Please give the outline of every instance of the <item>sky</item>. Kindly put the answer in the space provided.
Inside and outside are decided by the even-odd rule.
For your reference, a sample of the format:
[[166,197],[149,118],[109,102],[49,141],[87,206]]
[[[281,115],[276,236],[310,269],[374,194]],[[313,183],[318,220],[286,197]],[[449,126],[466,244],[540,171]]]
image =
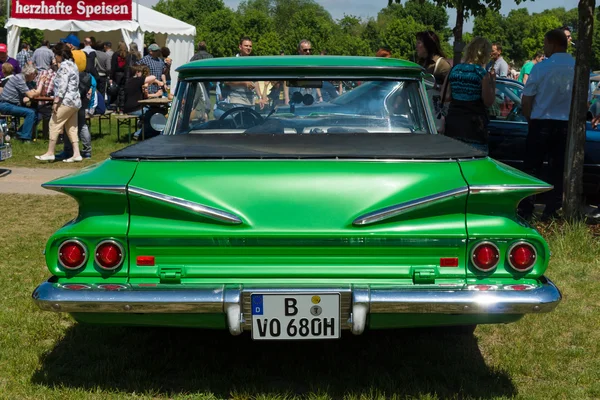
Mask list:
[[[331,14],[334,19],[341,19],[345,14],[358,16],[364,18],[375,17],[381,8],[387,6],[387,0],[349,0],[316,0],[316,2],[322,5]],[[505,15],[515,8],[527,8],[531,13],[558,7],[563,7],[568,10],[577,7],[578,0],[546,0],[526,1],[517,6],[513,0],[504,0],[501,13]],[[453,9],[449,9],[449,26],[453,27],[456,18],[456,14]],[[226,5],[235,10],[240,2],[240,0],[224,0]],[[473,21],[472,18],[464,24],[464,32],[471,32],[473,27]],[[139,0],[140,4],[148,6],[152,6],[158,2],[158,0]]]

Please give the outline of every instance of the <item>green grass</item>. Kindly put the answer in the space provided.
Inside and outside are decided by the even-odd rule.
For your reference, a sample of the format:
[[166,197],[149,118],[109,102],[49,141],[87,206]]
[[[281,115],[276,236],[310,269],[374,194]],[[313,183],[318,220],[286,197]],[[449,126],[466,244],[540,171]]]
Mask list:
[[41,251],[50,234],[77,212],[74,201],[64,196],[4,195],[0,267],[3,278],[0,287],[0,398],[13,399],[145,398],[324,399],[410,398],[415,399],[507,399],[600,399],[600,241],[583,225],[553,225],[545,228],[554,254],[548,274],[563,290],[564,300],[554,313],[528,316],[516,323],[496,326],[480,326],[472,337],[445,335],[438,331],[416,330],[373,332],[357,337],[348,334],[336,342],[253,342],[247,335],[232,337],[229,333],[184,329],[93,327],[77,324],[65,315],[39,311],[30,300],[31,291],[48,276]]
[[[13,148],[13,156],[9,159],[0,163],[0,167],[57,168],[72,168],[83,167],[106,159],[113,152],[127,146],[127,127],[122,125],[121,129],[120,142],[117,141],[117,126],[116,119],[112,116],[112,128],[109,132],[109,126],[108,121],[102,121],[102,135],[99,133],[98,120],[94,118],[91,125],[92,143],[92,159],[84,159],[82,163],[63,163],[62,161],[50,162],[43,162],[34,158],[35,155],[40,155],[46,152],[48,145],[48,139],[42,139],[41,128],[41,122],[39,128],[38,139],[30,144],[24,144],[16,140],[12,140],[11,144]],[[57,153],[62,150],[63,146],[61,144],[57,146]]]

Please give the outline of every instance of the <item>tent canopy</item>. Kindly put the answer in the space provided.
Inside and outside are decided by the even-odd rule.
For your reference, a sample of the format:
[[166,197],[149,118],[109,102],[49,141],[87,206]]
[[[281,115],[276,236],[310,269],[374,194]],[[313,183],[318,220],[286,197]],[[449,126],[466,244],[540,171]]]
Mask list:
[[106,21],[72,20],[26,19],[9,18],[5,26],[8,32],[8,53],[14,57],[18,51],[20,32],[21,28],[27,28],[43,30],[46,39],[56,41],[70,33],[75,33],[81,38],[92,35],[104,41],[109,40],[113,42],[113,47],[117,47],[114,38],[124,41],[128,45],[132,42],[137,43],[139,48],[143,49],[144,32],[156,33],[157,44],[168,47],[171,51],[172,65],[171,72],[173,84],[176,82],[177,76],[176,68],[188,62],[194,53],[194,41],[197,29],[191,25],[144,6],[132,3],[132,21]]

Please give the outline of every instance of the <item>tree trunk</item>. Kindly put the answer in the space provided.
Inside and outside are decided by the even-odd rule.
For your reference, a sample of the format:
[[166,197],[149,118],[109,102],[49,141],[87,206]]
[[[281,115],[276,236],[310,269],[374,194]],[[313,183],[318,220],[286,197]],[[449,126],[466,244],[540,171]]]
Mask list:
[[454,52],[453,63],[455,65],[460,64],[462,56],[462,52],[464,48],[464,44],[462,42],[464,19],[464,7],[463,2],[459,0],[456,4],[456,22],[455,26],[453,30],[454,38],[454,43],[453,48]]
[[586,137],[586,119],[588,99],[590,69],[591,63],[591,50],[593,34],[595,0],[580,0],[578,6],[579,21],[577,30],[578,34],[574,83],[569,122],[567,145],[565,160],[564,197],[563,209],[566,220],[574,220],[580,218],[582,214],[582,182],[584,158],[584,152]]

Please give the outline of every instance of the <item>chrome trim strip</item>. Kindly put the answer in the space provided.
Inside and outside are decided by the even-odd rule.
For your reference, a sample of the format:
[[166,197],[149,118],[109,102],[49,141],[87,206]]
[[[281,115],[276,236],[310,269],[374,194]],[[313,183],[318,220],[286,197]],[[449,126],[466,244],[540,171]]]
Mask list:
[[550,312],[555,309],[562,298],[560,291],[550,280],[545,279],[545,283],[540,287],[534,289],[523,291],[502,290],[486,291],[461,290],[453,291],[385,290],[371,290],[371,298],[370,303],[371,313],[423,313],[446,314],[518,314]]
[[66,189],[82,190],[91,191],[99,191],[119,193],[126,193],[126,186],[122,185],[87,185],[65,184],[58,184],[46,183],[41,185],[43,188],[60,192],[62,192]]
[[113,291],[99,290],[82,290],[76,291],[64,289],[57,283],[45,282],[36,288],[32,295],[33,300],[42,310],[60,312],[127,313],[224,313],[224,286],[202,288],[170,290],[149,288],[145,290],[138,289]]
[[160,201],[190,211],[197,213],[214,220],[230,224],[242,224],[242,220],[237,216],[231,213],[211,207],[183,199],[144,189],[130,186],[127,190],[127,192]]
[[523,191],[529,191],[533,192],[537,194],[549,191],[555,188],[551,185],[475,185],[469,187],[469,194],[487,193],[498,192]]
[[[167,288],[144,288],[138,287],[127,290],[112,291],[96,290],[69,290],[56,283],[46,282],[36,288],[32,295],[33,300],[42,310],[60,312],[155,313],[226,313],[230,322],[229,326],[233,334],[241,332],[240,308],[242,304],[240,293],[248,291],[273,292],[283,292],[308,291],[300,288],[281,288],[249,289],[227,288],[223,285],[176,289],[171,286]],[[358,317],[352,325],[354,332],[359,333],[362,328],[363,313],[424,313],[447,314],[519,314],[549,312],[556,308],[562,297],[557,287],[549,279],[543,278],[542,285],[533,289],[520,291],[514,290],[503,290],[481,291],[443,288],[435,289],[404,288],[374,289],[367,286],[356,286],[353,290],[353,318]],[[322,292],[331,291],[331,288],[313,289]]]
[[378,222],[383,220],[392,218],[401,214],[429,206],[436,203],[453,197],[465,195],[469,192],[468,187],[463,187],[454,189],[424,197],[374,211],[360,216],[353,221],[353,225],[362,226]]

